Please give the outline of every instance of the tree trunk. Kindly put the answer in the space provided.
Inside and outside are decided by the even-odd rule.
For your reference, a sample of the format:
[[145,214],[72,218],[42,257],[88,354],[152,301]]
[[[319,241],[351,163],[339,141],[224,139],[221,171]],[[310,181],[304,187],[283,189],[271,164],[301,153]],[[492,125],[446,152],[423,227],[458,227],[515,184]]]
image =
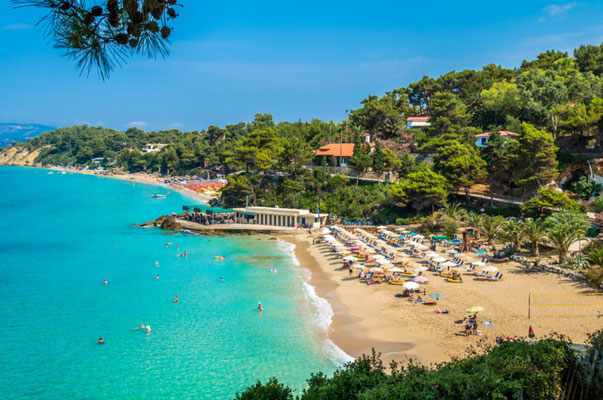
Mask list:
[[534,257],[539,257],[539,244],[536,242],[532,242],[531,249],[531,255]]
[[559,262],[560,264],[564,264],[567,260],[567,255],[565,250],[561,250],[560,252],[559,250]]
[[465,187],[465,192],[467,204],[469,207],[471,204],[471,202],[469,194],[469,188],[467,187]]

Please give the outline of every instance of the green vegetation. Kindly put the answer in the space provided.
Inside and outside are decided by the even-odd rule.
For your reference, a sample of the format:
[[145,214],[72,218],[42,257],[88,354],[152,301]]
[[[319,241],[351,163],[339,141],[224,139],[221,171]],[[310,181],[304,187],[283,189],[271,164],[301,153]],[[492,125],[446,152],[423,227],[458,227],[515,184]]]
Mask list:
[[[576,385],[581,385],[582,364],[577,363],[577,356],[564,338],[548,338],[534,343],[520,342],[504,342],[495,347],[484,346],[478,351],[474,350],[465,358],[456,358],[449,362],[426,367],[411,363],[405,367],[395,363],[391,364],[389,374],[378,355],[363,356],[339,369],[330,377],[322,373],[312,374],[307,383],[307,387],[295,398],[303,400],[343,400],[356,399],[361,400],[444,399],[522,399],[527,400],[560,398],[566,384],[567,376],[576,373]],[[293,400],[295,395],[273,377],[268,383],[251,386],[235,399],[256,399]],[[601,351],[603,330],[589,335],[593,353],[595,348]],[[591,393],[599,393],[601,382],[595,378]]]
[[[477,71],[453,71],[436,78],[427,77],[379,97],[372,95],[361,101],[361,107],[350,112],[347,120],[340,123],[320,121],[275,123],[270,114],[257,114],[253,121],[189,132],[175,130],[147,132],[134,128],[121,132],[100,127],[79,126],[60,129],[16,145],[41,152],[36,161],[45,165],[102,166],[137,172],[159,173],[166,176],[219,172],[230,177],[221,199],[224,206],[242,206],[248,198],[251,205],[275,205],[324,211],[350,221],[367,220],[378,223],[412,218],[417,212],[434,211],[456,200],[457,192],[464,192],[469,208],[473,207],[468,189],[476,183],[487,183],[490,191],[492,206],[485,211],[488,215],[518,216],[520,211],[511,207],[493,208],[495,196],[508,196],[527,200],[522,210],[527,216],[539,216],[559,210],[581,211],[582,207],[568,195],[550,188],[568,163],[582,159],[560,151],[557,142],[572,150],[602,149],[603,139],[603,80],[598,62],[602,54],[599,46],[583,46],[576,50],[573,58],[562,52],[549,51],[513,70],[490,64]],[[354,143],[353,156],[346,161],[348,169],[338,168],[340,157],[315,157],[315,150],[323,144]],[[568,188],[584,199],[594,198],[599,187],[592,181],[572,177]],[[423,129],[408,129],[405,123],[408,116],[428,115],[431,126]],[[493,131],[486,147],[476,147],[474,134]],[[160,151],[143,153],[145,144],[162,144]],[[500,130],[515,131],[519,136],[501,137]],[[398,178],[398,183],[376,181],[378,177]],[[595,198],[591,207],[600,210],[601,198]],[[455,226],[448,220],[448,232]]]

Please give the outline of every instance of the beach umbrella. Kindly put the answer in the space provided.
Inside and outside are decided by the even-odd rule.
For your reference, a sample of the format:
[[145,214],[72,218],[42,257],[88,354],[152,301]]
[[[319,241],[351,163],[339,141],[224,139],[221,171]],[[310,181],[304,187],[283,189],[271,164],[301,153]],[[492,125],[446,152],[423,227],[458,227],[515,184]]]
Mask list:
[[414,282],[405,282],[402,287],[405,289],[409,290],[413,290],[419,288],[420,285],[418,283]]
[[445,262],[446,260],[447,259],[442,257],[439,257],[435,258],[431,261],[439,263],[441,262]]
[[480,312],[485,310],[486,309],[480,306],[473,306],[468,308],[467,307],[466,312],[473,313],[475,313]]
[[330,245],[332,246],[339,247],[343,247],[344,245],[342,243],[338,242],[334,242]]
[[369,271],[375,273],[382,273],[383,271],[383,269],[378,267],[372,267],[374,268],[370,268]]
[[426,257],[439,257],[439,254],[434,252],[428,252],[427,254],[426,252]]
[[449,241],[452,243],[459,243],[463,241],[460,239],[455,238]]
[[385,259],[385,256],[381,255],[376,255],[372,257],[375,259]]
[[425,283],[429,281],[429,279],[423,276],[418,276],[414,278],[413,277],[413,282],[421,283]]
[[393,268],[389,269],[388,268],[388,272],[396,273],[397,272],[403,272],[404,270],[400,268],[396,267]]
[[349,255],[349,256],[344,257],[343,260],[348,261],[356,261],[359,259],[354,256]]
[[385,259],[376,259],[376,263],[381,265],[390,264],[390,261]]
[[473,264],[471,265],[478,266],[484,266],[487,264],[481,261],[476,261],[471,263]]
[[428,296],[435,299],[440,299],[444,297],[441,293],[436,292],[431,294]]
[[394,265],[390,263],[386,263],[388,264],[381,264],[380,266],[385,269],[387,270],[391,270],[389,269],[395,266]]
[[415,237],[415,238],[419,239],[423,239],[424,237],[424,236],[420,234],[416,234]]
[[500,269],[494,266],[487,266],[482,269],[483,272],[496,272]]
[[414,269],[414,272],[417,273],[423,272],[428,270],[428,268],[421,266],[418,267]]
[[439,265],[441,266],[444,267],[451,267],[456,265],[456,263],[449,261],[446,261]]
[[420,243],[416,243],[415,245],[414,243],[414,247],[417,249],[423,250],[428,248],[428,246],[426,246]]
[[361,269],[365,268],[364,264],[356,264],[352,266],[354,267],[353,268],[357,269]]
[[483,250],[479,250],[474,253],[475,254],[487,254],[487,252]]
[[387,227],[385,226],[381,226],[377,227],[377,229],[387,229]]
[[414,232],[411,232],[407,235],[410,236],[414,236],[418,235],[418,234]]

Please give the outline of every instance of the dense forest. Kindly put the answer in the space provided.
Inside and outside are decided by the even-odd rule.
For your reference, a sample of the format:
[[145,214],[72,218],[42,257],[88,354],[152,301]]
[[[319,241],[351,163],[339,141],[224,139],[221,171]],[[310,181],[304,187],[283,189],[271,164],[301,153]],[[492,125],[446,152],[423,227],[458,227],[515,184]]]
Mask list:
[[[148,132],[135,128],[122,132],[100,127],[78,126],[58,129],[14,146],[42,150],[37,162],[47,165],[92,165],[92,159],[102,159],[101,166],[168,175],[193,175],[205,170],[219,170],[228,174],[229,184],[223,192],[221,202],[228,206],[242,205],[247,197],[251,204],[315,209],[317,204],[326,212],[352,220],[371,220],[379,223],[437,209],[450,203],[450,192],[464,201],[470,187],[478,183],[486,184],[492,196],[511,196],[524,199],[535,198],[535,208],[551,205],[542,188],[558,183],[558,175],[570,163],[581,159],[578,154],[597,154],[603,149],[603,44],[581,45],[572,55],[551,49],[511,70],[491,63],[480,70],[451,71],[437,78],[424,77],[418,81],[378,96],[369,96],[341,122],[314,120],[307,122],[274,122],[270,114],[257,114],[253,121],[189,132],[175,130]],[[355,142],[354,154],[347,164],[354,173],[344,176],[315,159],[315,150],[322,145],[335,142]],[[570,196],[587,200],[598,194],[596,183],[584,177],[567,183],[565,188],[575,193]],[[407,117],[427,115],[432,126],[421,129],[407,129]],[[390,171],[399,181],[392,183],[361,180],[368,173],[379,174]],[[476,147],[474,135],[485,132],[495,133],[484,148]],[[160,152],[144,153],[140,150],[148,143],[167,144]],[[516,132],[518,137],[502,138],[498,131]],[[553,199],[563,205],[572,199]],[[602,205],[600,196],[592,203]],[[370,135],[372,147],[364,141]]]

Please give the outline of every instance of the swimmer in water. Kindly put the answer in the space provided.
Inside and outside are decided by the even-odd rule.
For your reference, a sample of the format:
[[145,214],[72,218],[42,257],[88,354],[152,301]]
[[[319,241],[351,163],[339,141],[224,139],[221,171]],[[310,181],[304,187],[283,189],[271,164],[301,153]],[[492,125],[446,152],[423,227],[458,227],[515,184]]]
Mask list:
[[178,295],[176,295],[174,299],[174,302],[177,303],[179,302]]
[[179,244],[177,244],[177,250],[179,250]]
[[146,328],[147,334],[150,334],[151,333],[151,329],[150,325],[147,325]]
[[259,312],[263,311],[263,307],[261,302],[259,302],[258,309],[258,311],[261,311]]
[[220,278],[220,282],[223,282],[223,278],[221,276]]
[[155,264],[156,264],[156,267],[159,267],[159,264],[157,260]]
[[104,344],[104,340],[101,336],[98,340],[98,344]]
[[273,268],[269,271],[274,272],[278,271],[275,269],[277,268]]
[[184,257],[187,257],[187,253],[188,252],[184,251]]
[[104,285],[107,285],[108,282],[105,278],[104,283]]
[[141,321],[141,325],[140,327],[134,328],[134,330],[147,329],[147,326],[143,323]]
[[168,245],[166,243],[165,246],[166,250],[168,247]]
[[156,278],[157,279],[159,279],[159,275],[157,273]]

